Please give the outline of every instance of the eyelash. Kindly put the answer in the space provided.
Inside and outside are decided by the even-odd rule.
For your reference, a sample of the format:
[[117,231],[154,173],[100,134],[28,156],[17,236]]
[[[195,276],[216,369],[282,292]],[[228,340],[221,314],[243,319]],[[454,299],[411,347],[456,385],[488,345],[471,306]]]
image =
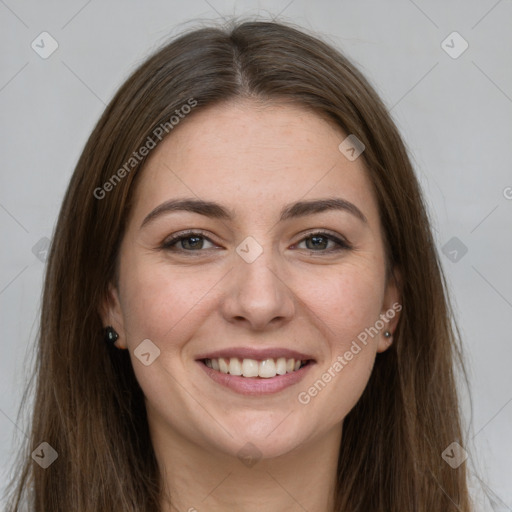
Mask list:
[[[208,249],[189,250],[185,249],[174,249],[173,247],[181,241],[194,237],[200,237],[214,244],[214,242],[204,233],[200,231],[187,231],[173,236],[170,238],[164,241],[160,248],[168,251],[192,253],[197,252],[203,252]],[[309,233],[300,240],[296,245],[297,245],[308,239],[312,238],[316,236],[321,236],[337,244],[338,247],[324,250],[320,250],[304,249],[315,254],[324,253],[333,253],[345,250],[350,250],[354,248],[346,241],[325,231],[315,231],[310,233]]]

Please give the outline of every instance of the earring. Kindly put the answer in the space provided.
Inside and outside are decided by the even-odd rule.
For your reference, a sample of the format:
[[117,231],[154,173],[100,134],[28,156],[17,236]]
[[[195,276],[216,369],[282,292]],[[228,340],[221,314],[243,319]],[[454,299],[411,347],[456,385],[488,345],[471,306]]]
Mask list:
[[384,333],[384,337],[389,339],[389,337],[390,339],[392,335],[391,332],[386,330]]
[[114,344],[119,337],[118,333],[117,333],[113,327],[109,326],[105,328],[105,339],[106,343],[112,346],[114,346]]

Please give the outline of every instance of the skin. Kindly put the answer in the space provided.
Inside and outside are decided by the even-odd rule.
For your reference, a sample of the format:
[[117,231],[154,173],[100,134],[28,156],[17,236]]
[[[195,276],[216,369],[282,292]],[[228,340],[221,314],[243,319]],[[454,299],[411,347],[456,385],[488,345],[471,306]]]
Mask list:
[[[163,500],[163,510],[254,511],[331,511],[343,419],[356,404],[368,382],[377,353],[385,351],[392,342],[383,336],[384,329],[394,332],[399,317],[398,312],[339,373],[307,405],[298,402],[298,393],[308,390],[365,329],[371,326],[400,299],[394,280],[386,282],[384,248],[377,205],[362,157],[350,162],[337,148],[346,135],[335,124],[306,109],[291,105],[240,100],[199,110],[185,120],[154,150],[140,177],[119,257],[119,278],[102,308],[105,325],[111,325],[119,332],[118,348],[128,348],[135,372],[145,396],[152,440],[166,491],[172,495],[173,507]],[[212,381],[195,360],[200,353],[237,346],[290,348],[312,355],[316,362],[302,382],[267,396],[243,396]],[[186,211],[167,212],[140,227],[145,217],[160,204],[175,198],[192,198],[218,202],[234,214],[233,220],[221,220]],[[295,201],[339,197],[354,204],[366,217],[367,223],[347,211],[331,210],[279,222],[282,207]],[[246,263],[235,250],[248,235],[253,237],[264,251],[253,263]],[[143,365],[132,353],[144,339],[150,339],[161,352],[150,366]],[[171,235],[188,229],[201,230],[208,239],[179,242],[164,250],[161,246]],[[332,235],[348,240],[352,248],[333,251],[337,243],[321,238],[320,250],[312,244],[311,231],[328,230]],[[249,468],[236,455],[248,443],[252,442],[256,463]]]

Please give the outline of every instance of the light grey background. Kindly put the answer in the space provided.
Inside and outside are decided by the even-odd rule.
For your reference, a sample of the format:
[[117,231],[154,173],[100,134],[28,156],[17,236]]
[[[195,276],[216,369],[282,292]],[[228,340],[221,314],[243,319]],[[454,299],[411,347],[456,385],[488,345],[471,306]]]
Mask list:
[[[508,0],[455,1],[397,0],[329,1],[285,0],[263,1],[202,0],[176,1],[30,1],[0,0],[0,37],[1,41],[0,92],[2,154],[0,200],[1,249],[0,286],[1,355],[0,360],[0,481],[3,487],[16,453],[16,440],[23,437],[26,426],[16,415],[29,368],[31,350],[37,327],[44,262],[44,237],[50,238],[67,183],[87,138],[105,106],[127,75],[153,50],[177,32],[197,25],[197,20],[222,20],[223,16],[271,18],[275,16],[317,32],[344,51],[370,79],[390,109],[409,148],[430,207],[437,243],[450,285],[466,351],[473,404],[472,419],[467,395],[463,405],[470,434],[468,467],[482,478],[494,493],[492,503],[484,497],[473,477],[478,510],[512,511],[512,382],[510,369],[512,361],[512,273],[510,269],[512,249],[512,2]],[[58,42],[58,49],[45,60],[31,48],[32,41],[42,46],[40,34],[45,30]],[[470,46],[456,58],[464,43],[455,34],[442,43],[455,30]],[[455,236],[460,246],[444,245]],[[460,243],[468,248],[463,257]]]

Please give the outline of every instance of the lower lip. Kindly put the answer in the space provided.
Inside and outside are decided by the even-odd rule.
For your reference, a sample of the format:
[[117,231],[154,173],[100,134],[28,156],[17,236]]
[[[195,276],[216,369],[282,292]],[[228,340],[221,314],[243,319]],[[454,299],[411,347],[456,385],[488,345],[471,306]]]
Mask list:
[[276,393],[301,381],[315,363],[310,362],[298,370],[284,375],[277,375],[271,378],[262,378],[258,377],[250,378],[221,373],[208,367],[201,361],[197,361],[201,367],[212,380],[240,394],[247,395],[263,395]]

